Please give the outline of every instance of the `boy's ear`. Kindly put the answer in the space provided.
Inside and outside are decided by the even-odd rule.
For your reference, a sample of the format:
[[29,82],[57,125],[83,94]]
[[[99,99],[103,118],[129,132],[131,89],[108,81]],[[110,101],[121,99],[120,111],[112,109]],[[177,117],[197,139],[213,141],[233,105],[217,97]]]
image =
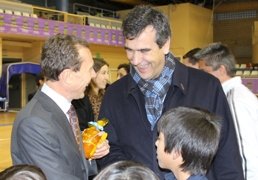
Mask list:
[[172,152],[172,157],[174,160],[180,157],[181,157],[181,153],[178,151],[173,149]]

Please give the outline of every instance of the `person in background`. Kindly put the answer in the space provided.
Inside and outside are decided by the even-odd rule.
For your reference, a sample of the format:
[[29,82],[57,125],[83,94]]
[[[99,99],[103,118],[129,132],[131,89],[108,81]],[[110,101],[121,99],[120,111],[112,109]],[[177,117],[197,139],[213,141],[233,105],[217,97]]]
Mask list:
[[94,121],[94,116],[92,106],[88,96],[86,94],[84,97],[80,99],[76,99],[72,101],[72,103],[76,111],[78,117],[80,130],[82,131],[87,128],[89,127],[88,124],[88,122]]
[[120,162],[116,162],[108,166],[99,173],[94,179],[95,180],[159,180],[158,176],[151,170],[147,167],[141,164],[135,162],[129,161],[118,161]]
[[126,63],[122,64],[120,64],[117,69],[117,80],[128,74],[129,74],[130,70],[130,64]]
[[35,80],[36,85],[37,89],[36,91],[29,94],[28,97],[28,101],[30,101],[36,93],[38,89],[40,89],[44,83],[46,79],[45,78],[45,77],[42,72],[38,74],[37,73]]
[[[84,97],[84,92],[90,81],[96,74],[93,68],[93,62],[92,55],[89,49],[87,42],[71,35],[58,34],[49,38],[45,43],[42,49],[41,62],[42,71],[46,78],[46,81],[41,88],[34,96],[28,104],[19,112],[13,125],[11,140],[11,152],[12,160],[14,165],[21,164],[29,164],[37,166],[42,169],[48,179],[62,179],[77,180],[82,179],[87,180],[89,175],[96,170],[96,166],[92,167],[90,163],[87,163],[82,146],[82,140],[76,115],[74,109],[71,105],[72,100]],[[101,158],[109,152],[109,148],[108,141],[104,141],[97,149],[92,159]]]
[[258,180],[258,113],[258,99],[247,87],[242,84],[241,77],[235,75],[235,57],[227,46],[221,43],[212,43],[198,52],[196,55],[196,58],[200,59],[200,69],[205,71],[213,75],[219,79],[222,85],[224,91],[227,97],[228,102],[233,116],[234,123],[236,130],[240,153],[242,158],[242,163],[245,179],[250,180]]
[[187,67],[181,63],[173,55],[170,51],[171,35],[170,25],[165,15],[151,7],[142,5],[144,6],[137,6],[127,15],[122,24],[123,34],[125,38],[125,50],[131,66],[130,74],[110,85],[104,95],[100,112],[100,118],[107,118],[110,122],[105,126],[105,130],[108,134],[108,139],[110,143],[110,153],[97,161],[101,168],[120,160],[132,160],[146,165],[158,175],[160,179],[164,179],[164,175],[171,172],[160,169],[157,162],[156,157],[155,141],[157,136],[157,123],[162,114],[172,107],[185,106],[203,108],[223,118],[220,144],[216,155],[207,175],[210,180],[216,179],[223,180],[229,179],[239,180],[243,180],[243,174],[241,166],[241,160],[238,147],[235,130],[230,110],[226,98],[219,81],[214,77],[206,73],[196,69]]
[[71,101],[74,106],[78,116],[81,131],[88,127],[88,122],[98,120],[99,109],[105,92],[106,85],[108,84],[109,80],[109,65],[104,59],[98,58],[94,58],[94,63],[93,68],[96,73],[95,77],[91,79],[91,81],[89,85],[86,89],[84,98]]
[[206,174],[216,153],[218,147],[220,135],[221,119],[204,110],[185,107],[177,107],[167,111],[160,119],[157,126],[159,135],[156,141],[158,163],[160,167],[171,170],[175,176],[174,180],[208,180]]
[[19,164],[21,165],[14,165],[8,168],[1,172],[0,173],[0,179],[3,180],[47,180],[46,176],[45,175],[42,170],[38,167],[33,165],[23,164]]
[[95,70],[96,74],[96,76],[92,78],[92,79],[89,85],[86,89],[86,95],[88,96],[92,106],[94,117],[94,121],[98,120],[99,111],[100,107],[105,91],[107,85],[109,81],[109,64],[103,59],[98,58],[94,59],[94,64],[93,69]]
[[199,69],[199,66],[198,59],[193,56],[200,50],[202,49],[200,48],[195,48],[193,49],[192,49],[186,53],[183,57],[183,64],[185,64],[187,66],[192,67],[198,69]]

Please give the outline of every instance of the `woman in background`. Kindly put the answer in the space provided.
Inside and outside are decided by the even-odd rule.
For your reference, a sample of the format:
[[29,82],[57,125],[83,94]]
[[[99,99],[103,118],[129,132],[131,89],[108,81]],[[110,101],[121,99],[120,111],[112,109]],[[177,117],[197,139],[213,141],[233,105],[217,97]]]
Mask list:
[[94,59],[94,67],[93,67],[96,73],[96,77],[92,79],[89,85],[86,90],[86,95],[88,96],[92,106],[94,117],[94,121],[98,120],[99,111],[103,96],[107,85],[109,81],[109,64],[103,59],[98,58]]
[[94,64],[93,68],[96,72],[96,76],[93,78],[88,86],[85,91],[85,97],[81,99],[71,101],[74,106],[77,113],[78,118],[81,131],[88,127],[88,122],[98,120],[98,116],[100,107],[105,91],[105,89],[109,81],[109,65],[104,59],[100,58],[94,58]]

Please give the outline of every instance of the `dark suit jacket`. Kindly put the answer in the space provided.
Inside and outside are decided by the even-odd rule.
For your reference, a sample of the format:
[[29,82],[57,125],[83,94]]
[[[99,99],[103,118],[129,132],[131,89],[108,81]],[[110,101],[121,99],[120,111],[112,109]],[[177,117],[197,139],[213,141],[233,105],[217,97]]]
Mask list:
[[83,97],[85,98],[73,100],[72,103],[75,108],[79,121],[79,123],[81,131],[82,131],[86,128],[88,128],[88,122],[93,121],[94,121],[94,116],[92,106],[88,96],[86,95]]
[[34,97],[18,115],[14,123],[12,132],[11,149],[13,164],[19,164],[26,163],[35,165],[41,168],[49,180],[57,179],[62,180],[68,179],[71,180],[88,180],[88,166],[85,158],[83,152],[80,152],[72,131],[72,129],[68,121],[66,116],[61,109],[57,106],[55,102],[42,92],[38,91]]

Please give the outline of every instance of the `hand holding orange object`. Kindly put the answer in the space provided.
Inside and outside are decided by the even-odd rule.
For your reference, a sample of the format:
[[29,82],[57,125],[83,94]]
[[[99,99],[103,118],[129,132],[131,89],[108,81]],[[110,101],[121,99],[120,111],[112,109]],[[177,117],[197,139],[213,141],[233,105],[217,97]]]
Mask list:
[[103,157],[107,155],[110,151],[109,141],[107,139],[103,141],[104,142],[98,144],[95,152],[91,158],[92,159],[98,159]]
[[102,119],[95,122],[89,122],[89,128],[87,128],[83,131],[82,136],[84,149],[86,158],[89,159],[91,159],[95,152],[98,145],[102,143],[106,140],[108,134],[107,133],[103,131],[103,127],[108,123],[108,120],[106,119]]

